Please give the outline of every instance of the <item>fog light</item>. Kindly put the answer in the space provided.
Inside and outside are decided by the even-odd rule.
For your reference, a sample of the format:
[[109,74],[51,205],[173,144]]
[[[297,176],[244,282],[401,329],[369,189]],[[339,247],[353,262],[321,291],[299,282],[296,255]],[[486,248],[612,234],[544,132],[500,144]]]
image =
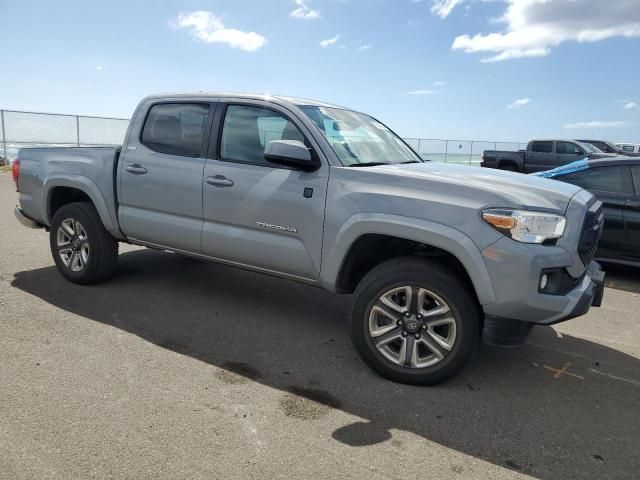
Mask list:
[[543,274],[541,277],[540,282],[540,290],[544,290],[547,286],[548,282],[548,278],[547,274]]

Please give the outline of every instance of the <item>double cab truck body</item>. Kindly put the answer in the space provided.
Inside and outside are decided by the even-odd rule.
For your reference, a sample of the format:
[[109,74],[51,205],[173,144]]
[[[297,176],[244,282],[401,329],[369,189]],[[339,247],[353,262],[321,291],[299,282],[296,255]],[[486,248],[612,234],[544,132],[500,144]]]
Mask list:
[[492,168],[524,173],[530,173],[548,170],[585,158],[591,159],[613,157],[617,155],[606,154],[591,145],[572,140],[534,140],[528,143],[526,150],[520,151],[487,150],[483,152],[481,167]]
[[593,257],[602,224],[601,204],[589,192],[571,184],[503,172],[425,162],[386,126],[368,115],[318,102],[283,97],[202,93],[153,96],[143,99],[134,113],[122,148],[64,148],[22,149],[14,168],[20,203],[14,213],[24,225],[50,229],[50,249],[61,274],[72,282],[88,284],[105,280],[116,270],[118,242],[126,242],[210,260],[311,284],[337,293],[352,294],[351,335],[356,350],[375,371],[392,380],[417,384],[434,384],[453,376],[468,362],[482,335],[488,343],[512,345],[522,341],[533,324],[548,325],[581,315],[601,301],[603,274]]

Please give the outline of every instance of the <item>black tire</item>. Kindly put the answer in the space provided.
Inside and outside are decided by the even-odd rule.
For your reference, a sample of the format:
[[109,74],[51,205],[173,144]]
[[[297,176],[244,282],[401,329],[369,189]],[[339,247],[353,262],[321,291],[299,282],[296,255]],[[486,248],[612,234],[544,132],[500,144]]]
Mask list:
[[[474,294],[470,291],[471,287],[453,271],[437,261],[412,257],[404,257],[387,261],[372,269],[360,282],[354,294],[351,323],[351,336],[354,347],[362,358],[372,369],[385,378],[397,382],[418,385],[432,385],[450,379],[460,372],[474,354],[479,343],[481,319],[481,309]],[[371,334],[369,317],[374,306],[385,292],[405,286],[409,286],[423,289],[434,294],[448,306],[452,315],[444,315],[451,324],[455,323],[455,329],[451,348],[443,354],[443,358],[433,365],[416,368],[409,365],[400,365],[389,360],[375,345]],[[418,325],[423,330],[407,336],[423,335],[426,337],[432,326]],[[415,340],[405,337],[394,340],[401,343],[411,341],[412,346]],[[401,324],[403,318],[402,314],[398,314]],[[404,326],[397,328],[406,333]],[[389,335],[395,335],[395,328]],[[424,350],[427,346],[418,346]],[[430,320],[419,320],[426,323]]]
[[[114,238],[105,228],[93,204],[86,202],[76,202],[64,205],[56,212],[52,220],[50,235],[50,248],[56,265],[63,276],[71,282],[84,285],[98,283],[106,280],[114,273],[117,266],[118,248],[118,243]],[[81,249],[86,248],[87,256],[80,269],[80,264],[76,265],[77,272],[74,268],[73,260],[66,263],[59,251],[58,240],[59,230],[64,221],[67,227],[71,222],[79,222],[80,229],[86,233],[73,239],[64,232],[61,243],[66,245],[66,241],[70,240],[69,247],[76,248],[74,242],[78,242],[77,246],[78,252],[74,251],[66,255],[81,254]]]

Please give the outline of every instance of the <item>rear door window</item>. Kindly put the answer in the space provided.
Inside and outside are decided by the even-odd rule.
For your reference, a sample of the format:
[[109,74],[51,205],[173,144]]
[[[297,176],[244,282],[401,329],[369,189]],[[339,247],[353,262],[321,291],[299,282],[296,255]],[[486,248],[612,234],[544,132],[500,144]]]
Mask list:
[[175,103],[171,104],[157,104],[152,106],[145,121],[140,142],[155,152],[188,157],[197,157],[201,156],[209,109],[209,104],[185,103]]
[[553,151],[553,142],[549,141],[536,141],[538,142],[533,142],[532,147],[532,151],[538,153],[552,153]]

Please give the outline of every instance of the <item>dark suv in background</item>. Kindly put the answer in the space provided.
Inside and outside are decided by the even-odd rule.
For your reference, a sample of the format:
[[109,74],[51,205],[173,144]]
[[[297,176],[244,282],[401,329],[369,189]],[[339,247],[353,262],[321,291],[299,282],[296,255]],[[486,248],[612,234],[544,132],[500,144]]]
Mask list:
[[594,194],[602,202],[605,219],[603,232],[595,256],[597,260],[607,263],[640,266],[640,158],[616,157],[607,159],[585,160],[579,161],[554,170],[534,174],[580,186]]

